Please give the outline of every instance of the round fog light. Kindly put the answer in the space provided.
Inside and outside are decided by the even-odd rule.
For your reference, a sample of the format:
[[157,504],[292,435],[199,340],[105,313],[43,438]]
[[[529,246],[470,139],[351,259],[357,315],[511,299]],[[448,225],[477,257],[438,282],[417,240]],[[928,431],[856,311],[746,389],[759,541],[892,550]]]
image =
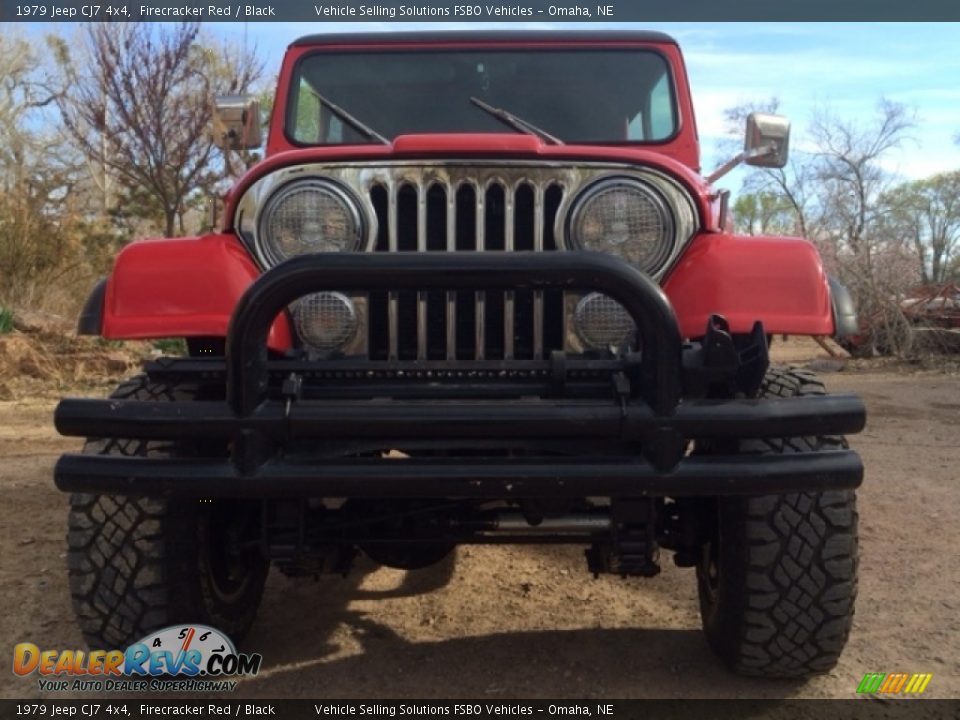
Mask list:
[[305,296],[299,300],[293,312],[296,329],[303,342],[315,350],[328,354],[348,344],[355,336],[359,325],[356,309],[351,299],[339,292],[321,292]]
[[595,292],[587,295],[580,300],[575,308],[574,323],[577,334],[584,344],[592,349],[621,348],[632,340],[636,331],[632,318],[623,306],[611,298],[603,294]]

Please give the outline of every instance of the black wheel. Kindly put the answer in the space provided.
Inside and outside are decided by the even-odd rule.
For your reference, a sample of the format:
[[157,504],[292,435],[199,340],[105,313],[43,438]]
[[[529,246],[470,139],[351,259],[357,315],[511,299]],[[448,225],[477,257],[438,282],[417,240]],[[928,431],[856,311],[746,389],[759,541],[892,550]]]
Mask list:
[[[251,626],[261,598],[269,563],[250,540],[255,540],[260,515],[258,503],[212,499],[207,501],[117,496],[75,493],[71,495],[67,537],[69,580],[74,610],[84,636],[91,647],[125,647],[151,631],[182,622],[213,625],[238,642]],[[121,385],[111,397],[162,402],[194,398],[196,389],[150,381],[140,375]],[[162,457],[189,452],[168,443],[136,440],[89,440],[83,452],[97,454]]]
[[[858,549],[855,493],[851,490],[719,499],[712,540],[705,544],[697,572],[702,622],[709,644],[727,665],[741,674],[795,679],[833,669],[845,645],[852,623],[857,587]],[[792,397],[825,393],[822,383],[811,372],[790,368],[770,368],[758,393],[763,397]],[[741,441],[739,451],[772,454],[829,450],[847,446],[843,437],[819,436]]]

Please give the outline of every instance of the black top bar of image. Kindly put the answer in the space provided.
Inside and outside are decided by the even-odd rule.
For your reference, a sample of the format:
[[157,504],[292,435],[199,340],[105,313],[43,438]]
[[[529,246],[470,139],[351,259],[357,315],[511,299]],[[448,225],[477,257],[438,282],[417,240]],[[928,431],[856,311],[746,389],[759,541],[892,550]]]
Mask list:
[[960,4],[954,0],[917,0],[908,4],[898,0],[810,0],[778,3],[767,0],[527,0],[480,0],[480,5],[446,0],[281,0],[82,0],[39,0],[27,1],[5,0],[0,5],[0,22],[156,21],[161,22],[188,20],[226,22],[274,21],[355,22],[547,22],[551,23],[582,22],[608,23],[670,21],[960,21]]

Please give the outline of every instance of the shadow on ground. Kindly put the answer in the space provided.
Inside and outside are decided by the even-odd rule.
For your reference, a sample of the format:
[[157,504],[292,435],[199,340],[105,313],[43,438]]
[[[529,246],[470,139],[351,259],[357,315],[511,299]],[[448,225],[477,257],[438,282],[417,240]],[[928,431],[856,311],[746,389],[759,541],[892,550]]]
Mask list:
[[[723,697],[784,698],[794,696],[804,683],[759,681],[738,677],[725,670],[711,653],[700,630],[599,628],[488,633],[472,636],[411,638],[378,619],[377,607],[360,601],[423,597],[444,587],[453,575],[453,561],[427,570],[407,573],[396,588],[382,592],[362,589],[363,577],[374,569],[365,567],[347,579],[327,583],[288,581],[283,591],[272,594],[245,646],[264,655],[264,668],[258,677],[244,680],[236,693],[242,697],[423,698],[469,698],[496,701],[500,698]],[[373,609],[355,610],[357,604]],[[293,618],[289,608],[299,608]]]

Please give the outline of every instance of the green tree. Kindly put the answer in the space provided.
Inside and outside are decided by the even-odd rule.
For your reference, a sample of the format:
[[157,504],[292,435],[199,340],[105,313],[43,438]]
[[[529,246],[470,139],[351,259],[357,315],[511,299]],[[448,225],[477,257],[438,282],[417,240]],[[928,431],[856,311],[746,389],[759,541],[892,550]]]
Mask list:
[[916,255],[918,268],[923,282],[939,284],[949,280],[960,251],[960,170],[896,186],[882,198],[881,203],[889,208],[886,224],[887,231],[901,237],[912,246]]
[[739,194],[733,206],[733,215],[738,231],[751,235],[791,235],[802,234],[794,207],[785,197],[774,192],[760,191]]
[[73,203],[73,191],[80,179],[79,160],[64,147],[63,138],[52,126],[47,115],[55,98],[43,87],[41,60],[28,42],[0,33],[0,304],[9,305],[42,304],[57,281],[85,263],[87,259],[80,244],[80,234],[85,218],[82,209]]

